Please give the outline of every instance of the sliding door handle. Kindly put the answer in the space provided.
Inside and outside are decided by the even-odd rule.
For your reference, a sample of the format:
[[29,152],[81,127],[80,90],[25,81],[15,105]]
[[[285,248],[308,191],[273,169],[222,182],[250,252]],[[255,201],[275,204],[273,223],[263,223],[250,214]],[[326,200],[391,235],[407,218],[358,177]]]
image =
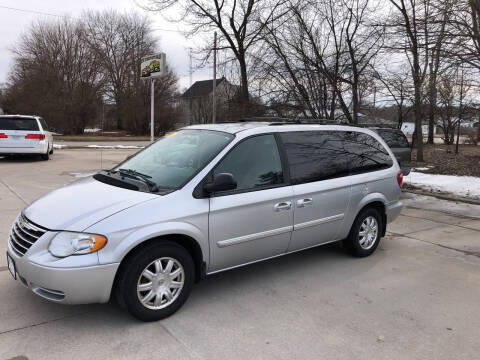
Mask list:
[[297,201],[297,207],[301,208],[312,204],[313,203],[313,199],[311,198],[306,198],[298,200]]

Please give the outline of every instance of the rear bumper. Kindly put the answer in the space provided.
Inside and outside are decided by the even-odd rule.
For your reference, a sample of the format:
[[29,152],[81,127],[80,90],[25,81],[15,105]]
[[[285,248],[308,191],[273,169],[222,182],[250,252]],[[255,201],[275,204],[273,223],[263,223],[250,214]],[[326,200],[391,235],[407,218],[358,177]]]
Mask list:
[[386,207],[386,211],[387,223],[389,223],[395,220],[400,214],[403,207],[403,203],[402,202],[398,200],[387,205]]
[[41,141],[36,145],[32,147],[1,147],[0,145],[0,154],[10,155],[23,154],[45,154],[47,151],[48,145],[47,141]]

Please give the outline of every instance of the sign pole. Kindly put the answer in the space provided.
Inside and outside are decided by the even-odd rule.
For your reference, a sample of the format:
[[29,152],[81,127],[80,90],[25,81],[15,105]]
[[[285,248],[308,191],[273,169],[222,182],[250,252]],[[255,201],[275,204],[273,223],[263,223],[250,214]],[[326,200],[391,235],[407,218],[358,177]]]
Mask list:
[[155,79],[152,78],[151,81],[151,139],[150,139],[152,143],[154,140],[154,87]]

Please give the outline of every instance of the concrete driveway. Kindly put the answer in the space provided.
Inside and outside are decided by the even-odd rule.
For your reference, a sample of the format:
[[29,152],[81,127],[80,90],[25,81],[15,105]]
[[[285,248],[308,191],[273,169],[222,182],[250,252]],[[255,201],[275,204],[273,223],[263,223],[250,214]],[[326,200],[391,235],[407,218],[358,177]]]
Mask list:
[[375,254],[368,258],[358,259],[347,256],[339,244],[325,246],[212,276],[196,286],[184,307],[175,315],[161,322],[142,324],[112,304],[76,306],[64,306],[50,303],[33,294],[12,279],[6,267],[5,253],[8,230],[13,219],[24,206],[45,192],[102,168],[109,168],[132,152],[128,150],[72,150],[56,150],[52,160],[45,162],[31,158],[8,160],[0,159],[0,307],[0,359],[233,359],[475,359],[480,352],[479,330],[480,326],[480,207],[446,202],[413,196],[406,199],[407,206],[398,220],[390,226],[388,236],[384,238]]

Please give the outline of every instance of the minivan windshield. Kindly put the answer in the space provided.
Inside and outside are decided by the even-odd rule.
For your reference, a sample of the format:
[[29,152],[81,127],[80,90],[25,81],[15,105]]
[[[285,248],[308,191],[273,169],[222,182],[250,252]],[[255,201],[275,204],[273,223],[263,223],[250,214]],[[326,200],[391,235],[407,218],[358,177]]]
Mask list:
[[0,117],[0,130],[15,130],[34,131],[38,131],[39,129],[37,121],[35,118],[9,117]]
[[128,171],[132,174],[139,174],[153,182],[157,187],[170,189],[181,187],[193,176],[205,166],[233,139],[233,135],[226,133],[216,131],[187,129],[172,133],[160,139],[145,149],[116,167],[113,171]]

